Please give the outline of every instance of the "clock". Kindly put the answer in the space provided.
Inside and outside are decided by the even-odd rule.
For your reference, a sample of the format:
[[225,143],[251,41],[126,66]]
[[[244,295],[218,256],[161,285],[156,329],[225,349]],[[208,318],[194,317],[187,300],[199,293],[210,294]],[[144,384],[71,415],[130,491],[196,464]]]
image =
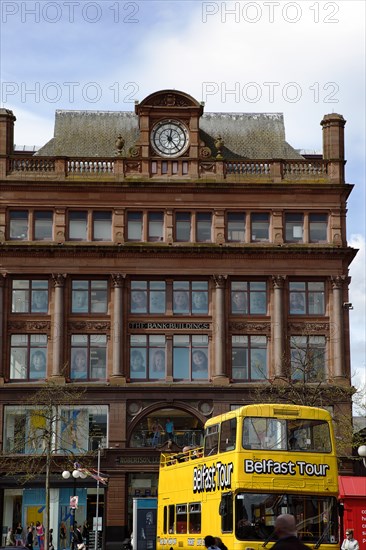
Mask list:
[[184,124],[176,120],[162,120],[153,127],[151,133],[151,144],[153,148],[159,155],[170,158],[174,158],[183,154],[187,149],[189,145],[189,135],[188,130]]

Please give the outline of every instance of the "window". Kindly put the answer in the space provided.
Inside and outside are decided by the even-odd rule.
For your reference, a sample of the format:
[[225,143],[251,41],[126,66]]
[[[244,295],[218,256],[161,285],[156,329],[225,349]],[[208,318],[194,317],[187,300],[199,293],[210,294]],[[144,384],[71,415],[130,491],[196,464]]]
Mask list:
[[101,280],[74,280],[72,283],[72,304],[71,309],[72,313],[107,313],[108,301],[108,285],[107,281]]
[[144,379],[153,380],[165,379],[166,375],[166,343],[164,335],[131,335],[130,340],[130,380]]
[[153,242],[158,242],[163,241],[164,217],[163,212],[148,212],[148,241]]
[[176,506],[176,533],[187,533],[187,504],[179,504],[177,505]]
[[177,212],[175,216],[175,240],[178,242],[187,242],[191,241],[191,216],[190,212]]
[[17,279],[12,281],[12,313],[48,313],[48,281],[44,280],[29,280]]
[[251,213],[251,242],[269,242],[269,213]]
[[289,313],[295,315],[325,315],[325,287],[324,282],[289,282]]
[[10,364],[10,380],[32,380],[43,379],[46,377],[47,365],[47,335],[37,334],[13,334],[11,337]]
[[224,534],[224,532],[228,532],[232,533],[234,524],[233,519],[233,492],[223,493],[221,496],[221,500],[220,505],[219,512],[221,516],[221,530]]
[[241,281],[233,281],[231,284],[231,313],[238,315],[265,315],[267,312],[267,291],[266,282],[262,281],[253,281],[249,282]]
[[111,241],[112,237],[111,238],[112,230],[112,216],[111,212],[105,211],[96,211],[92,213],[93,221],[93,241]]
[[176,315],[182,315],[190,313],[200,315],[208,315],[208,281],[173,281],[173,313]]
[[28,231],[29,227],[28,222],[28,211],[25,210],[21,211],[10,211],[10,221],[9,234],[10,240],[28,240]]
[[214,424],[216,425],[209,426],[205,428],[204,441],[204,456],[209,456],[216,455],[218,451],[219,437],[219,424]]
[[70,376],[72,380],[84,380],[89,379],[94,380],[106,378],[107,337],[106,335],[98,334],[95,335],[80,334],[71,336],[71,367]]
[[212,238],[211,231],[212,221],[212,217],[211,213],[206,213],[202,212],[196,214],[196,242],[211,242]]
[[103,448],[107,446],[107,406],[84,406],[77,408],[64,407],[58,411],[49,411],[48,407],[35,409],[29,406],[14,405],[5,407],[4,414],[5,421],[4,426],[4,451],[16,454],[39,454],[45,452],[50,429],[47,418],[54,417],[56,421],[51,431],[53,431],[52,444],[59,455],[71,450],[76,453],[97,449],[99,442]]
[[227,235],[228,241],[233,242],[245,242],[245,213],[239,212],[229,212],[227,215]]
[[173,338],[173,376],[174,380],[208,380],[208,335],[175,335]]
[[240,381],[247,380],[245,381],[261,380],[265,379],[267,375],[267,340],[266,336],[252,336],[232,335],[232,379]]
[[127,212],[127,241],[142,241],[143,233],[143,217],[142,212]]
[[166,283],[163,281],[131,281],[131,290],[130,313],[137,313],[165,314],[166,308]]
[[236,418],[221,422],[220,446],[220,452],[225,452],[234,450],[236,445],[236,436],[237,422]]
[[317,214],[309,214],[309,242],[314,243],[324,243],[328,241],[328,235],[327,237],[328,229],[328,218],[327,214]]
[[34,240],[52,240],[53,236],[53,213],[50,211],[34,211]]
[[303,242],[303,214],[291,213],[286,213],[285,216],[285,241],[288,242],[298,243]]
[[189,503],[188,508],[189,506],[189,533],[192,534],[200,533],[201,531],[201,503]]
[[69,211],[69,240],[86,241],[87,239],[87,218],[88,216],[86,211]]
[[323,381],[325,377],[326,342],[325,336],[291,336],[290,340],[291,354],[291,377],[295,380],[301,380],[304,382],[316,382]]
[[58,442],[57,446],[61,455],[63,451],[71,451],[77,453],[97,450],[99,445],[103,448],[107,448],[107,435],[108,407],[103,405],[89,406],[84,406],[77,407],[66,407],[62,408],[57,428]]

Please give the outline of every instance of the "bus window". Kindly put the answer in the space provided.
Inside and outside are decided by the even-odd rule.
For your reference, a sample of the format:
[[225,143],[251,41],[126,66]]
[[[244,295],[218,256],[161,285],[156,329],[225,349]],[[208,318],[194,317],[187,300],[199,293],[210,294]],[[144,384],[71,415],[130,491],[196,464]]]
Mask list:
[[201,532],[201,503],[190,503],[189,506],[189,532],[190,534],[199,533]]
[[315,420],[298,420],[289,422],[288,446],[290,450],[306,451],[313,452],[331,452],[331,443],[329,429],[327,422]]
[[175,533],[174,532],[175,514],[174,515],[175,509],[174,505],[169,505],[168,521],[169,531],[168,529],[169,534]]
[[204,456],[211,456],[217,454],[218,450],[219,434],[219,424],[215,424],[217,425],[210,426],[206,429],[205,433],[204,450]]
[[163,511],[163,531],[165,535],[167,532],[167,508],[168,507],[164,506]]
[[221,517],[221,533],[233,532],[233,493],[226,493],[222,494],[219,508],[219,512]]
[[220,444],[220,452],[231,451],[235,449],[236,443],[236,430],[237,422],[235,417],[234,419],[223,421],[221,425]]
[[187,533],[187,505],[185,504],[180,504],[176,506],[176,533]]
[[244,419],[243,430],[243,447],[249,449],[262,449],[285,450],[287,446],[286,429],[286,421],[277,419],[261,417],[247,417]]

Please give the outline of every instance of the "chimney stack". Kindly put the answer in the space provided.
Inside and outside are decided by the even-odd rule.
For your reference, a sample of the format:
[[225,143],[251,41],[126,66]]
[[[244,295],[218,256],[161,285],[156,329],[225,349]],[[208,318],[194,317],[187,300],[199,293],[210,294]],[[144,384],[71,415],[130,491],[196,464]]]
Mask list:
[[7,156],[13,154],[14,146],[14,123],[16,119],[12,111],[4,108],[0,108],[0,156]]

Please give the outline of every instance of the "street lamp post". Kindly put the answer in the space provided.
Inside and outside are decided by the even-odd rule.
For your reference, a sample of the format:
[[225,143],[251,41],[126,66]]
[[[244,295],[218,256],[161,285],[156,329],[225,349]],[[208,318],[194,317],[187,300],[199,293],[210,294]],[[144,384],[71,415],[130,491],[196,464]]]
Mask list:
[[[76,483],[77,479],[84,479],[88,476],[81,471],[80,471],[79,467],[77,463],[74,463],[74,470],[71,472],[67,470],[63,471],[62,474],[63,479],[67,480],[72,476],[74,481],[73,486],[73,495],[70,500],[70,505],[72,513],[73,538],[73,542],[75,539],[75,519],[77,503],[76,488]],[[73,546],[75,547],[75,543]]]
[[361,445],[358,449],[358,453],[361,458],[363,459],[363,463],[366,469],[366,445]]
[[101,448],[99,443],[98,448],[97,470],[96,482],[97,481],[96,503],[96,515],[95,536],[95,543],[94,550],[98,550],[98,534],[99,512],[99,492],[100,472],[100,468]]

